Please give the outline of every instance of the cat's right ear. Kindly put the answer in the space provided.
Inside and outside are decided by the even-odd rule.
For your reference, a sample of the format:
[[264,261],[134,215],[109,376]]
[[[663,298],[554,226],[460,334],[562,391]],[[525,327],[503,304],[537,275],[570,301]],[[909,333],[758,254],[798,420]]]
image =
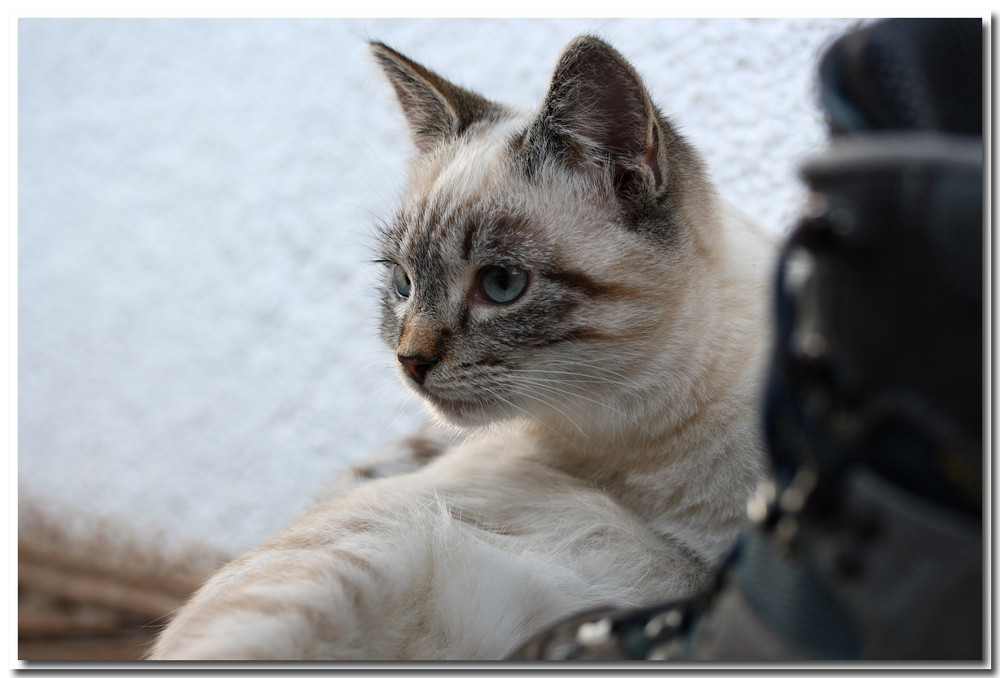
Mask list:
[[401,105],[417,148],[422,152],[428,152],[447,140],[456,138],[475,122],[486,119],[496,119],[503,112],[500,106],[475,93],[454,85],[431,71],[380,42],[371,42],[369,48],[393,87]]

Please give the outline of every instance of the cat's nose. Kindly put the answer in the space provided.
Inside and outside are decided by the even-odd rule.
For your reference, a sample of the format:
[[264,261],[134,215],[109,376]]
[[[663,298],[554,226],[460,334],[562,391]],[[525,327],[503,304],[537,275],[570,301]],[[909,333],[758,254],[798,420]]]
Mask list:
[[427,374],[439,361],[439,358],[429,357],[419,353],[411,356],[397,353],[397,358],[409,375],[419,384],[423,384]]

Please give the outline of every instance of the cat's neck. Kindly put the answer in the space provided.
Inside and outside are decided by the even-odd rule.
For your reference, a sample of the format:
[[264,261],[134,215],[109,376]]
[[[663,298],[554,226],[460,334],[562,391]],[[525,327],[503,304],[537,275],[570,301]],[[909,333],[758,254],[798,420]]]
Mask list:
[[[681,364],[666,355],[650,366],[664,374],[662,383],[599,400],[603,396],[596,391],[585,409],[578,409],[569,417],[556,414],[551,416],[526,418],[516,423],[520,430],[550,450],[557,450],[581,459],[603,457],[611,450],[627,451],[632,457],[649,456],[663,463],[678,457],[697,454],[700,448],[711,445],[735,426],[741,426],[746,414],[756,407],[763,346],[740,345],[719,346],[728,332],[719,331],[719,327],[710,327],[703,333],[690,337],[697,346],[684,353],[688,357],[701,353],[701,361],[694,360]],[[738,338],[763,332],[747,323],[747,330],[739,329],[732,332]]]

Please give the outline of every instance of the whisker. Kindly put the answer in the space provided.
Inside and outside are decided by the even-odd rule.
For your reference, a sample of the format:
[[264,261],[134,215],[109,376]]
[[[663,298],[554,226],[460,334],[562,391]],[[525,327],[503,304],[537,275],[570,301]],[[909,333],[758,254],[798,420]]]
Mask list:
[[574,377],[571,383],[604,384],[615,385],[617,382],[613,379],[583,372],[577,372],[561,370],[542,370],[520,369],[515,372],[520,375],[525,375],[538,374],[548,376],[563,376]]
[[[551,400],[545,400],[538,394],[527,391],[520,388],[512,388],[513,392],[518,395],[536,400],[541,403],[555,410],[560,414],[583,435],[587,434],[584,430],[570,415],[560,408]],[[537,421],[546,425],[549,429],[555,431],[549,426],[536,417],[532,417]]]
[[[548,429],[568,442],[568,438],[541,419],[515,404],[492,389],[484,388],[489,394],[524,414],[528,419],[532,420]],[[513,394],[529,397],[538,400],[544,404],[553,406],[527,392],[521,392],[515,389]],[[573,423],[566,413],[559,412]],[[582,428],[579,432],[583,433]]]
[[613,406],[609,403],[596,400],[587,396],[564,389],[558,387],[548,382],[537,380],[527,380],[525,381],[535,387],[547,390],[579,400],[586,401],[605,408],[619,415],[631,425],[637,427],[648,435],[652,435],[648,429],[639,422],[632,419],[629,414]]
[[[596,364],[592,361],[602,359],[600,356],[595,359],[572,359],[546,358],[546,361],[554,364],[571,365],[575,367],[584,367],[606,373],[615,376],[637,388],[643,388],[641,384],[631,379],[621,372],[601,365]],[[603,357],[606,359],[620,360],[621,356],[615,356],[613,357]]]

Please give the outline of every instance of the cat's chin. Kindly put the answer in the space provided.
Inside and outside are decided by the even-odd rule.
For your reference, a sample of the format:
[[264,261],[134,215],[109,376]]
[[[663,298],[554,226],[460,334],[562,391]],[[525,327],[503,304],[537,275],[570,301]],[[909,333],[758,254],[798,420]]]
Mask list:
[[424,393],[421,397],[433,413],[442,423],[461,428],[476,428],[490,425],[509,418],[506,414],[486,404],[459,400],[449,400]]

